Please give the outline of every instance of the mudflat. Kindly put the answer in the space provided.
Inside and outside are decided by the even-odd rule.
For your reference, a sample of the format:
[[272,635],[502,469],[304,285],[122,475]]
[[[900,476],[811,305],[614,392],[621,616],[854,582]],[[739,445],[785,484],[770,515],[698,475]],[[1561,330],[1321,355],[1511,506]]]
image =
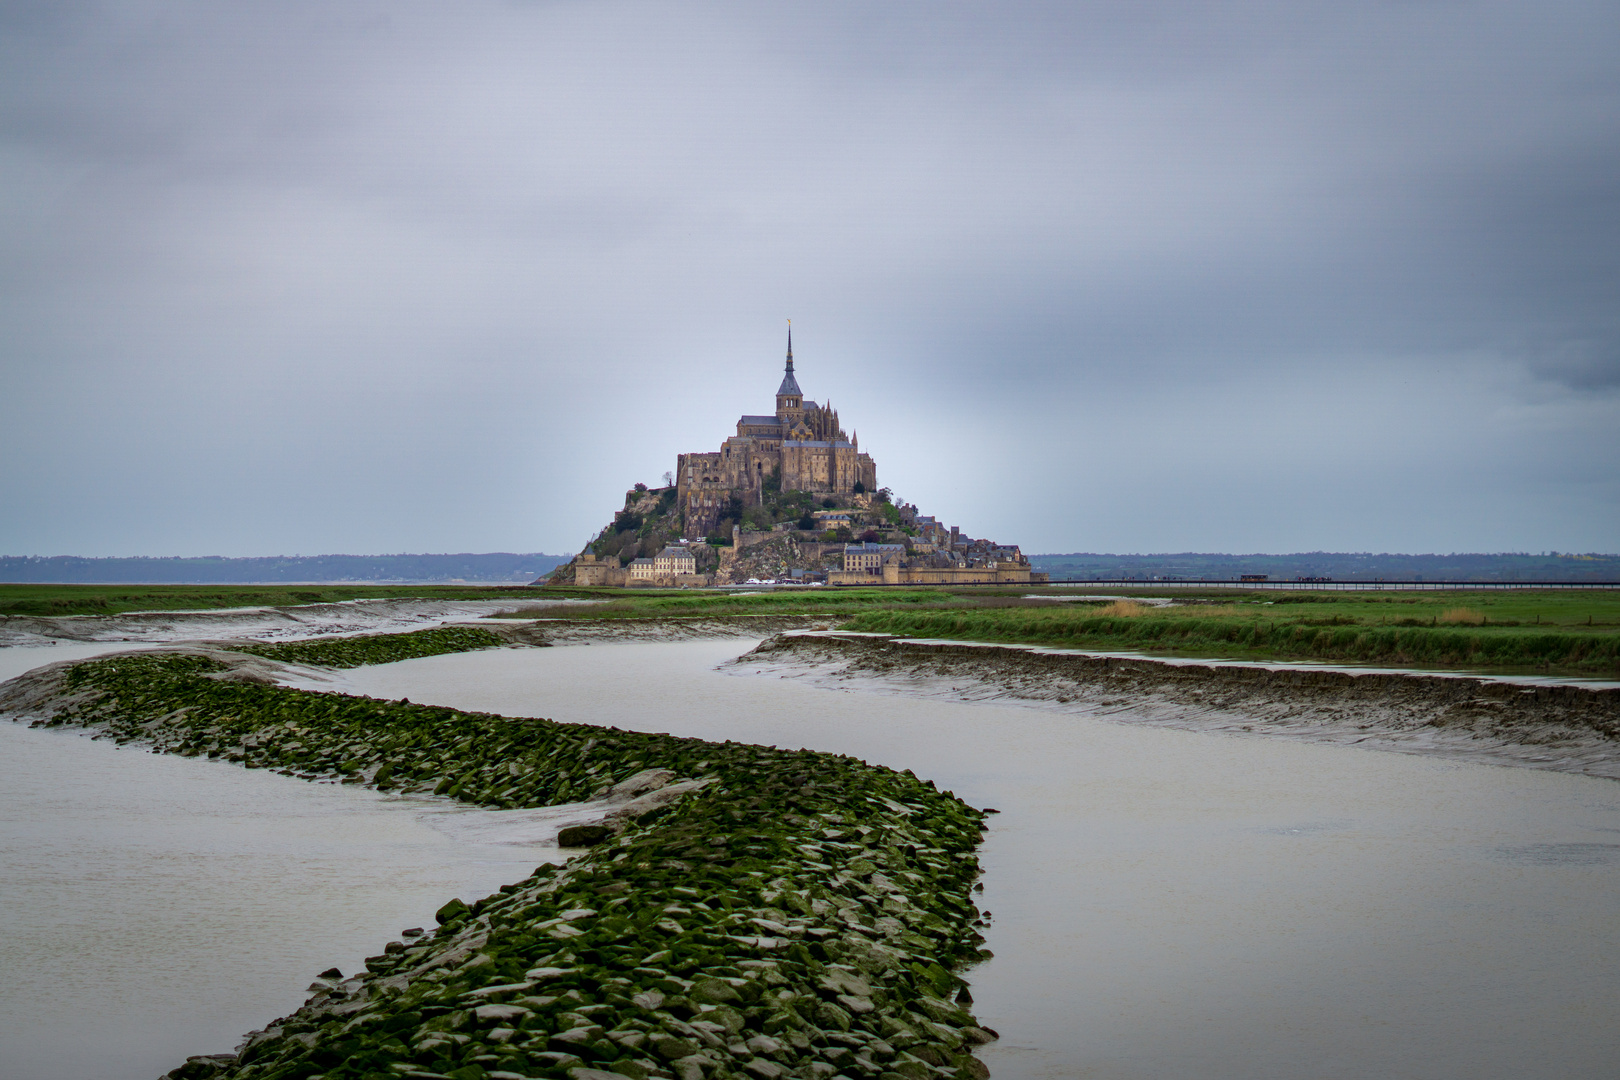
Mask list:
[[1518,682],[1470,676],[1163,661],[1014,646],[917,640],[835,632],[778,635],[734,662],[735,666],[831,684],[850,683],[957,700],[1025,703],[1095,716],[1114,716],[1133,724],[1278,736],[1561,771],[1620,779],[1620,687],[1564,682]]

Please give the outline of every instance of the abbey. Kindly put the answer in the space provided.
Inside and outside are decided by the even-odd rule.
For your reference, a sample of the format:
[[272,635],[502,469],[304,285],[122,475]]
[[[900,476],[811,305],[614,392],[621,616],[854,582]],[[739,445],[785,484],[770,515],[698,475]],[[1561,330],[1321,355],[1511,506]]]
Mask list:
[[768,485],[784,490],[844,495],[877,491],[876,465],[870,455],[859,452],[858,439],[845,436],[835,409],[805,400],[795,377],[790,328],[785,373],[776,393],[775,415],[742,415],[735,435],[726,439],[718,452],[678,454],[676,474],[677,501],[684,514],[684,532],[689,539],[700,539],[714,530],[729,508],[757,506]]

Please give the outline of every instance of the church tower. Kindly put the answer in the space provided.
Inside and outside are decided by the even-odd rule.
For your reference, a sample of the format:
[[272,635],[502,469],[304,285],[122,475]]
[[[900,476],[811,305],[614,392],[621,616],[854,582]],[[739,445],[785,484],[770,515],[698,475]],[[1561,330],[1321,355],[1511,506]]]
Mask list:
[[776,415],[785,432],[803,418],[804,413],[802,393],[794,375],[793,358],[791,343],[791,324],[789,324],[785,374],[776,394]]

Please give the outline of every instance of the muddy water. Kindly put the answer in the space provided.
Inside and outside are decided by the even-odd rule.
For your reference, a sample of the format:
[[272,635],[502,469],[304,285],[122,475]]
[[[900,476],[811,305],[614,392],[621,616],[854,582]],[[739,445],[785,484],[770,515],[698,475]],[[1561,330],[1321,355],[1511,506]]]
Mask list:
[[972,973],[978,1013],[1004,1037],[983,1053],[997,1078],[1486,1078],[1614,1076],[1620,1040],[1620,786],[1610,780],[1411,757],[1354,748],[1180,731],[1022,708],[922,700],[715,671],[746,644],[708,641],[495,651],[436,657],[345,673],[342,682],[356,692],[503,712],[844,752],[928,776],[977,805],[1000,808],[983,852],[995,959]]
[[551,829],[511,829],[498,813],[442,813],[417,800],[390,799],[351,787],[317,784],[208,761],[156,755],[67,732],[0,722],[0,1023],[0,1076],[8,1080],[151,1080],[193,1054],[231,1052],[242,1034],[298,1007],[311,978],[333,964],[350,974],[405,927],[433,925],[432,914],[449,896],[479,897],[557,857]]

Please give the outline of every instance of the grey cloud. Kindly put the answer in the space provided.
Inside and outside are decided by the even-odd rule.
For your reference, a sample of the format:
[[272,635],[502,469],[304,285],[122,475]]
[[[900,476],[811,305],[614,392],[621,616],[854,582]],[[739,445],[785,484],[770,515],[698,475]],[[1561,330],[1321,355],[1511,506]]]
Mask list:
[[[937,491],[964,525],[1051,548],[1276,546],[1262,505],[1204,539],[1157,490],[1168,474],[1137,453],[1108,458],[1121,486],[1083,483],[1128,505],[1105,520],[1075,507],[1058,514],[938,480],[990,446],[1014,460],[1040,427],[1035,475],[1080,476],[1100,451],[1086,413],[1145,410],[1157,448],[1203,461],[1200,399],[1240,409],[1250,387],[1290,416],[1335,409],[1335,387],[1358,386],[1358,404],[1420,392],[1433,433],[1381,428],[1390,453],[1313,447],[1313,476],[1400,493],[1372,527],[1321,506],[1297,533],[1308,546],[1461,548],[1613,549],[1612,470],[1573,481],[1548,535],[1520,535],[1483,509],[1434,518],[1435,496],[1397,462],[1521,506],[1538,487],[1478,463],[1508,450],[1602,458],[1619,379],[1620,93],[1613,5],[817,5],[502,4],[209,5],[179,3],[0,5],[0,492],[19,513],[0,527],[0,550],[125,553],[97,507],[115,505],[150,551],[575,547],[605,516],[619,486],[659,475],[674,452],[706,447],[771,389],[783,317],[801,326],[808,392],[835,399],[903,491]],[[1258,416],[1225,432],[1221,460],[1286,456]],[[84,421],[72,453],[43,453],[73,409]],[[254,484],[300,504],[294,513],[255,506]],[[1243,480],[1213,480],[1212,497],[1247,506]],[[1477,414],[1521,416],[1536,422],[1482,433]],[[412,504],[457,506],[428,520]],[[183,459],[190,483],[165,479]]]
[[1615,390],[1620,387],[1620,328],[1616,328],[1604,341],[1568,341],[1539,351],[1530,358],[1530,370],[1539,378],[1563,384],[1577,391]]

